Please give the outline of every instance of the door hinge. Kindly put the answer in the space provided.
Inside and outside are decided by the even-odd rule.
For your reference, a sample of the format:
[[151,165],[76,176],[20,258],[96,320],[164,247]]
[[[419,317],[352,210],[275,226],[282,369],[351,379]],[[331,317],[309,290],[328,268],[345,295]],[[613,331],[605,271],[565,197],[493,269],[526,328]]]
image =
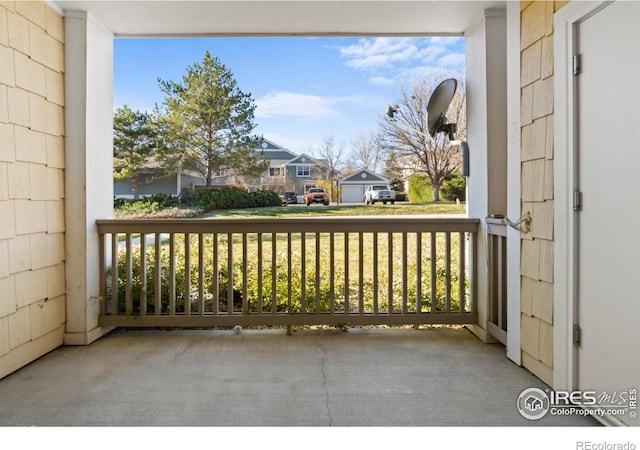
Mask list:
[[581,329],[579,325],[578,324],[574,324],[573,327],[573,343],[577,345],[579,345],[581,342]]
[[574,54],[573,57],[573,75],[575,76],[580,74],[581,70],[581,55],[579,54]]
[[581,211],[582,207],[582,192],[578,190],[574,190],[573,195],[573,207],[574,211]]

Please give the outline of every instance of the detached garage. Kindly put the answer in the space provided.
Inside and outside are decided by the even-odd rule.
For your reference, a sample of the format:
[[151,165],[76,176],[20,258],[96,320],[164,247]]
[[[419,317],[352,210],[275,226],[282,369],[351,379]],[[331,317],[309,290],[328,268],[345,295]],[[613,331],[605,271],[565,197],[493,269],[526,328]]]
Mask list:
[[389,180],[365,168],[363,168],[338,181],[342,191],[341,201],[347,203],[364,202],[364,195],[368,186],[382,184],[387,185],[389,184]]

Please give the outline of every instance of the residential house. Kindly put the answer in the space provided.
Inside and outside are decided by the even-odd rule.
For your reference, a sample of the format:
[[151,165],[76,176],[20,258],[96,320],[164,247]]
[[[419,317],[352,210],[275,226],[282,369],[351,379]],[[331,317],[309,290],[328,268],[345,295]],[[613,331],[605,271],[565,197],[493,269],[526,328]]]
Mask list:
[[300,196],[304,194],[308,188],[316,185],[318,179],[326,179],[328,168],[326,161],[312,157],[306,154],[299,155],[276,144],[271,141],[264,139],[256,151],[262,153],[265,160],[269,161],[269,167],[259,180],[255,180],[249,187],[253,189],[269,189],[279,193],[288,192],[293,192]]
[[390,180],[365,168],[363,168],[339,180],[339,185],[341,189],[341,202],[363,202],[365,192],[370,185],[388,185]]
[[264,159],[269,161],[269,166],[265,173],[258,179],[253,182],[251,188],[256,189],[266,189],[273,190],[280,193],[293,190],[294,188],[290,177],[287,176],[286,163],[298,155],[268,140],[264,139],[260,146],[256,150],[264,155]]
[[[466,325],[483,341],[496,342],[501,334],[492,330],[489,306],[492,280],[488,279],[487,237],[496,215],[503,215],[522,226],[506,227],[507,308],[504,335],[506,357],[529,370],[555,390],[587,390],[621,392],[636,386],[640,369],[640,306],[635,285],[640,259],[634,240],[640,197],[635,172],[640,165],[640,154],[631,143],[640,141],[636,98],[640,96],[638,59],[622,57],[630,42],[640,42],[640,6],[639,2],[493,1],[464,2],[380,1],[363,8],[359,1],[235,1],[170,2],[98,1],[1,2],[0,6],[0,217],[0,377],[8,374],[61,345],[88,345],[110,330],[100,326],[99,239],[96,220],[112,217],[113,39],[119,36],[250,35],[373,35],[452,34],[466,37],[467,139],[470,151],[468,215],[480,220],[477,273],[478,323]],[[601,417],[603,423],[638,425],[637,417]],[[290,161],[304,173],[304,160]]]
[[[265,160],[269,161],[269,167],[261,177],[246,184],[246,188],[250,190],[266,189],[280,193],[291,191],[301,195],[306,191],[307,187],[315,185],[316,180],[325,176],[326,168],[324,163],[307,155],[299,155],[268,140],[264,139],[256,150]],[[146,170],[142,170],[138,179],[138,189],[140,197],[159,193],[179,195],[184,188],[196,189],[206,184],[205,178],[198,172],[185,170],[169,176],[158,177],[156,171],[151,167]],[[212,179],[212,186],[244,185],[245,181],[232,174],[226,169],[222,168]],[[114,196],[124,198],[129,198],[133,196],[132,191],[131,178],[120,180],[114,180]]]
[[[193,189],[197,186],[205,183],[204,177],[199,173],[190,171],[179,171],[172,175],[158,177],[156,171],[149,169],[147,170],[141,170],[138,175],[137,185],[138,189],[138,196],[143,197],[161,193],[179,196],[184,188],[188,188]],[[129,177],[125,179],[114,179],[114,196],[120,198],[133,198],[133,192],[132,181]]]
[[299,196],[303,195],[308,189],[317,185],[318,180],[327,178],[329,167],[325,160],[317,159],[304,153],[288,161],[285,165],[286,177],[290,180],[288,187]]

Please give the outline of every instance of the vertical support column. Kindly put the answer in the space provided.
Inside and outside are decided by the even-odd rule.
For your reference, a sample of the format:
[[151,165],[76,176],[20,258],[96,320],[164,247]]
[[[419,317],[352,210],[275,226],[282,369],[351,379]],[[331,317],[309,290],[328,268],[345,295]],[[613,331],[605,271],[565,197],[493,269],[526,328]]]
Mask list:
[[[508,149],[507,216],[516,220],[521,216],[521,134],[520,46],[520,2],[507,2],[507,97]],[[521,240],[520,231],[507,226],[507,356],[516,364],[521,365],[521,270],[520,254]]]
[[113,35],[84,11],[65,11],[65,44],[65,87],[66,95],[65,122],[66,132],[65,221],[67,225],[66,246],[67,317],[64,343],[68,345],[85,345],[100,337],[109,330],[97,326],[100,308],[99,273],[99,238],[95,221],[99,218],[110,218],[113,213],[113,182],[112,178],[113,88]]
[[[468,213],[470,217],[484,218],[496,214],[506,215],[507,209],[507,123],[506,16],[505,9],[487,10],[481,20],[465,34],[467,45],[467,57],[466,62],[468,135],[470,174],[468,178]],[[486,223],[482,221],[478,235],[477,299],[478,324],[469,326],[470,330],[485,342],[498,342],[486,332],[489,308],[489,296],[488,244],[486,238]]]

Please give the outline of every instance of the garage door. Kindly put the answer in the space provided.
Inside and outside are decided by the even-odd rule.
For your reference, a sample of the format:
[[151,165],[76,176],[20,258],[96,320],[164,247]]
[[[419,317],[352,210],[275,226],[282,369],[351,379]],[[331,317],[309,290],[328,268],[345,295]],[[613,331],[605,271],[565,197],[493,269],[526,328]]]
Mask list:
[[364,185],[342,185],[342,201],[348,203],[355,202],[359,202],[357,203],[363,202],[364,196]]

